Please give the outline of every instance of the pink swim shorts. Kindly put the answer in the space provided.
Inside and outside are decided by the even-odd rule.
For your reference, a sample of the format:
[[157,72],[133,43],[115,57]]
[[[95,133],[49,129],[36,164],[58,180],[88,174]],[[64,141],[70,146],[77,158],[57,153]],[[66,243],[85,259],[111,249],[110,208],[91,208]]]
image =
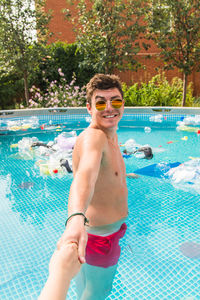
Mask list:
[[120,257],[121,249],[119,245],[119,241],[124,235],[126,231],[127,227],[126,223],[123,223],[118,231],[114,233],[107,236],[103,236],[95,235],[88,233],[88,240],[86,248],[86,263],[94,266],[106,268],[117,264],[119,257]]

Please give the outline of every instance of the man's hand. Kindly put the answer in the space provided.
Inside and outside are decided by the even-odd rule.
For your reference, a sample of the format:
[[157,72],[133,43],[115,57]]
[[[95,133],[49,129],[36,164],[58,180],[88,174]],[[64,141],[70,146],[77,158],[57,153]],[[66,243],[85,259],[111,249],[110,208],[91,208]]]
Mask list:
[[84,221],[82,216],[75,216],[71,219],[70,219],[64,232],[57,244],[57,248],[60,249],[62,245],[66,244],[67,243],[76,243],[78,246],[78,256],[80,263],[85,263],[85,251],[87,243],[88,236],[84,225]]

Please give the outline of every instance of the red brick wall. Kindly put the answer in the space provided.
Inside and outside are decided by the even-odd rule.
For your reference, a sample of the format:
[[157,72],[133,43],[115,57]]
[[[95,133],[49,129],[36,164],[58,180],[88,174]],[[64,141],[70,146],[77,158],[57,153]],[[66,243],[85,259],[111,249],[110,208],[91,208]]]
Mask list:
[[46,11],[51,10],[52,10],[52,18],[50,23],[49,26],[50,31],[54,33],[53,37],[49,38],[49,42],[59,41],[58,40],[70,43],[73,43],[75,40],[75,35],[73,31],[73,28],[71,23],[65,19],[64,14],[62,11],[66,6],[66,0],[46,0]]
[[[74,35],[72,24],[64,18],[64,14],[62,13],[62,9],[66,7],[66,0],[46,0],[46,10],[52,9],[53,13],[53,17],[50,23],[50,31],[54,33],[54,37],[50,38],[49,42],[53,42],[59,40],[64,41],[72,44],[75,40],[75,33]],[[136,72],[127,71],[118,73],[122,81],[126,82],[127,84],[131,84],[135,82],[147,81],[157,74],[156,68],[160,66],[161,68],[162,63],[157,61],[157,57],[159,53],[159,51],[153,42],[151,42],[151,47],[148,52],[153,57],[149,60],[145,55],[144,51],[141,50],[138,56],[139,61],[143,63],[146,67],[146,70],[141,69]],[[189,81],[193,81],[194,94],[195,96],[200,95],[200,73],[193,72],[189,77]],[[182,78],[182,74],[176,69],[175,70],[167,71],[166,76],[169,81],[174,77],[178,77]]]
[[[126,82],[128,85],[132,83],[139,82],[148,82],[151,78],[157,74],[158,74],[158,70],[155,68],[157,68],[162,71],[162,69],[163,63],[159,62],[158,59],[157,55],[153,55],[150,59],[144,56],[139,56],[138,60],[142,64],[146,66],[145,69],[140,69],[136,72],[131,71],[121,72],[116,72],[120,77],[122,81]],[[194,95],[196,96],[200,95],[200,73],[194,72],[188,77],[188,82],[192,82],[193,84]],[[175,77],[179,77],[179,78],[183,79],[183,75],[182,74],[178,69],[173,69],[175,70],[165,71],[165,74],[169,82]]]

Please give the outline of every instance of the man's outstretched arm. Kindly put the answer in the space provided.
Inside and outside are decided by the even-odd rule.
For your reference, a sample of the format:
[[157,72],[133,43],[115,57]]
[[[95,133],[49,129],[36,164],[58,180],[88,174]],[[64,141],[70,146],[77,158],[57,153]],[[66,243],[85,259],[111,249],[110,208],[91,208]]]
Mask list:
[[[78,166],[71,186],[70,191],[68,206],[68,217],[72,215],[72,214],[81,213],[85,214],[88,206],[89,205],[94,193],[95,185],[98,176],[102,158],[104,146],[106,142],[106,137],[104,133],[100,130],[90,129],[87,133],[86,137],[81,145],[80,154],[80,158]],[[74,242],[78,244],[78,249],[79,259],[81,263],[85,263],[85,250],[87,242],[87,233],[84,224],[84,215],[76,215],[71,217],[67,224],[66,228],[58,244],[58,249],[64,242]]]

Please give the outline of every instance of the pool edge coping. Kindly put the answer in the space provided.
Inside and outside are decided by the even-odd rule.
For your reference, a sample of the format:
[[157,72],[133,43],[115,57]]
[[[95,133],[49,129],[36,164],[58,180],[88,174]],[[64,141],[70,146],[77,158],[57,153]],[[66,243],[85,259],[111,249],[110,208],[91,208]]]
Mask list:
[[[70,115],[77,114],[87,114],[87,108],[85,107],[56,107],[54,108],[44,108],[36,109],[38,108],[26,109],[2,110],[0,110],[0,118],[3,119],[15,117],[35,116],[44,115],[53,115],[72,114]],[[156,106],[154,107],[125,107],[124,112],[126,114],[160,114],[191,114],[193,115],[200,114],[200,108],[192,107],[164,107]]]

